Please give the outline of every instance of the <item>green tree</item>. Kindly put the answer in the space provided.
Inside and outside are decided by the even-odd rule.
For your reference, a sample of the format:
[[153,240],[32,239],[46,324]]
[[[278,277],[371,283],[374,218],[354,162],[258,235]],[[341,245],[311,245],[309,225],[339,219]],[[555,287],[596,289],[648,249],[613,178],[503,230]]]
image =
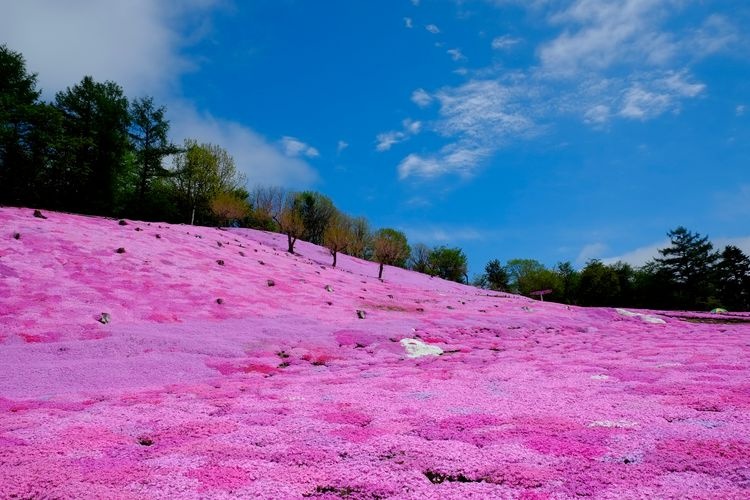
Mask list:
[[138,216],[148,212],[145,206],[150,194],[151,188],[155,179],[167,177],[170,173],[163,165],[164,158],[179,152],[179,148],[170,142],[168,138],[169,124],[165,117],[165,107],[156,107],[151,97],[133,100],[130,107],[131,124],[129,130],[129,136],[132,143],[135,155],[135,171],[136,183],[134,200],[136,204]]
[[555,272],[548,269],[542,264],[535,260],[531,259],[512,259],[508,261],[506,268],[510,279],[510,287],[513,292],[527,296],[531,296],[531,292],[550,289],[554,291],[547,299],[558,300],[559,292],[561,288],[560,278]]
[[424,243],[418,243],[413,245],[411,249],[410,256],[408,264],[408,268],[416,272],[427,274],[429,273],[429,261],[431,250]]
[[183,220],[190,220],[190,224],[210,222],[212,215],[210,204],[220,193],[228,193],[243,199],[247,198],[248,194],[244,189],[244,177],[237,170],[230,154],[219,146],[211,144],[200,144],[195,140],[186,138],[183,148],[173,159],[173,168],[170,179],[179,203]]
[[329,221],[324,232],[323,239],[324,245],[329,251],[333,258],[332,267],[336,267],[337,261],[337,253],[344,252],[350,243],[352,238],[351,223],[350,219],[345,215],[341,213],[336,213]]
[[721,253],[720,259],[716,267],[716,280],[718,296],[722,306],[734,311],[750,311],[750,258],[741,251],[738,247],[729,245],[725,247]]
[[20,53],[12,51],[5,45],[0,45],[0,203],[19,205],[28,204],[35,205],[44,200],[48,190],[44,183],[52,178],[46,175],[45,170],[55,153],[54,149],[60,134],[61,125],[58,114],[55,109],[39,101],[40,92],[37,88],[37,76],[27,72],[24,58]]
[[222,191],[213,197],[210,202],[211,211],[219,224],[223,226],[242,221],[249,216],[251,209],[247,201],[247,197],[246,193],[239,192],[228,192]]
[[670,276],[670,281],[673,287],[674,306],[681,308],[689,308],[694,309],[706,307],[713,292],[711,279],[714,265],[718,258],[718,254],[713,251],[713,246],[708,239],[681,226],[667,233],[671,243],[669,247],[658,250],[662,257],[655,259],[660,269]]
[[486,282],[488,287],[492,290],[499,291],[507,291],[509,288],[509,276],[506,269],[498,259],[493,259],[486,264],[485,269]]
[[633,305],[640,308],[663,309],[668,309],[674,307],[674,302],[672,297],[673,289],[672,278],[668,271],[663,270],[655,261],[649,261],[645,265],[634,271],[633,280]]
[[371,259],[373,252],[373,238],[368,221],[365,217],[356,217],[351,220],[351,231],[352,231],[350,244],[348,245],[345,253],[351,256],[367,260]]
[[287,249],[288,253],[294,253],[294,246],[297,240],[303,236],[305,231],[304,220],[296,202],[296,193],[287,193],[287,195],[282,201],[281,208],[274,220],[275,220],[282,233],[287,235],[288,248]]
[[594,259],[589,261],[581,272],[578,293],[582,305],[591,306],[607,306],[622,305],[617,303],[620,296],[620,281],[617,272],[597,259]]
[[120,86],[110,81],[102,83],[96,82],[89,76],[85,76],[80,83],[57,94],[55,98],[55,106],[62,114],[63,140],[57,166],[55,170],[62,188],[61,196],[64,207],[72,210],[100,214],[113,214],[116,210],[115,202],[119,182],[126,165],[126,156],[129,149],[128,134],[129,121],[128,102]]
[[379,264],[379,274],[377,278],[382,279],[384,265],[388,265],[404,267],[410,255],[410,249],[404,232],[389,228],[385,228],[377,231],[373,237],[374,258]]
[[313,191],[304,191],[297,194],[297,198],[296,203],[302,217],[305,228],[304,239],[317,245],[323,244],[325,230],[337,211],[331,199],[323,194]]
[[468,265],[467,258],[460,248],[449,248],[445,246],[441,246],[433,249],[430,254],[428,260],[429,273],[440,277],[444,279],[462,283],[466,282],[466,277]]
[[564,262],[559,262],[555,267],[555,271],[560,280],[561,290],[559,294],[559,300],[564,303],[569,304],[573,304],[577,303],[577,299],[578,287],[580,279],[580,274],[569,261]]

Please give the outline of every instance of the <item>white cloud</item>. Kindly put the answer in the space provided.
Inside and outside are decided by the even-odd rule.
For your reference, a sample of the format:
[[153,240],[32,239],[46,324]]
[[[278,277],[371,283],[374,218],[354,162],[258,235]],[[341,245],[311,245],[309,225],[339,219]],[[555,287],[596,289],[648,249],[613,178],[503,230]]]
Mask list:
[[455,61],[465,60],[466,58],[461,51],[462,50],[455,48],[457,49],[449,49],[446,51],[451,57],[451,58]]
[[750,235],[746,236],[730,237],[720,237],[712,240],[714,245],[714,249],[718,251],[722,251],[726,246],[731,245],[738,247],[741,251],[747,255],[750,255]]
[[663,77],[635,83],[629,88],[625,92],[619,114],[623,117],[642,120],[655,117],[667,111],[679,111],[680,98],[695,97],[706,89],[704,84],[686,82],[684,73],[670,73]]
[[590,124],[600,125],[605,123],[609,121],[611,112],[609,106],[599,104],[590,108],[585,112],[584,117],[584,122]]
[[487,236],[486,231],[481,231],[475,228],[468,226],[456,226],[452,227],[428,226],[424,227],[403,227],[399,228],[407,235],[409,241],[431,244],[440,244],[451,243],[459,241],[476,241],[485,239]]
[[601,259],[604,264],[613,264],[619,261],[621,261],[637,267],[641,266],[655,257],[659,256],[658,250],[669,246],[670,244],[669,240],[663,240],[659,242],[643,246],[616,256],[604,258]]
[[173,5],[149,0],[135,0],[124,2],[103,2],[96,0],[77,0],[71,3],[52,0],[41,0],[30,2],[4,2],[0,19],[0,34],[10,48],[23,53],[30,71],[39,73],[39,84],[49,98],[56,92],[79,82],[84,75],[90,75],[98,81],[111,80],[121,84],[128,96],[137,96],[148,94],[164,96],[171,92],[180,75],[196,67],[196,63],[180,53],[190,35],[177,30],[178,26],[185,28],[184,20],[204,14],[215,2],[194,0]]
[[723,16],[715,14],[708,17],[699,29],[695,30],[688,38],[685,43],[686,49],[691,53],[704,57],[721,51],[731,46],[736,43],[740,42],[741,38],[733,24]]
[[172,120],[171,135],[176,142],[181,142],[185,138],[195,138],[202,142],[210,142],[222,146],[233,156],[238,169],[246,175],[250,186],[255,184],[278,185],[301,188],[308,187],[318,181],[318,174],[309,164],[300,158],[290,157],[279,147],[273,145],[255,131],[239,123],[218,118],[207,113],[196,111],[194,107],[188,103],[172,104],[169,114]]
[[377,144],[376,145],[376,150],[379,152],[388,151],[394,145],[405,140],[406,136],[403,132],[397,131],[389,131],[387,132],[379,133],[376,137]]
[[428,179],[450,174],[466,177],[472,176],[480,165],[496,151],[510,140],[530,136],[536,133],[536,125],[531,117],[523,113],[522,99],[517,94],[518,89],[502,85],[495,80],[472,80],[458,87],[446,88],[436,93],[435,97],[440,103],[439,118],[433,125],[435,130],[454,141],[441,148],[436,154],[428,155],[410,154],[401,161],[398,167],[399,178],[403,180],[412,177]]
[[413,120],[408,118],[403,120],[402,124],[406,133],[413,135],[417,134],[421,131],[422,125],[421,121]]
[[393,145],[405,141],[411,136],[419,134],[423,124],[419,121],[407,118],[402,121],[403,131],[390,131],[381,133],[376,136],[376,150],[379,152],[390,150]]
[[342,140],[339,140],[337,143],[337,153],[341,153],[344,149],[348,148],[349,144],[346,142]]
[[413,22],[412,18],[408,17],[404,17],[403,19],[405,27],[409,29],[413,28]]
[[441,119],[437,124],[437,130],[448,136],[459,136],[465,139],[484,144],[497,144],[510,137],[526,134],[534,128],[534,121],[525,114],[526,110],[516,88],[504,85],[494,80],[473,80],[457,87],[443,89],[435,95],[441,105],[440,110]]
[[746,106],[744,105],[737,105],[735,109],[735,113],[737,117],[742,116],[744,115],[746,110]]
[[637,85],[630,88],[626,93],[620,115],[628,118],[641,119],[649,118],[662,113],[666,109],[670,102],[669,97],[664,94],[658,94],[644,89]]
[[[660,257],[659,250],[670,246],[670,242],[667,238],[658,242],[643,246],[619,255],[602,259],[603,264],[612,264],[621,261],[637,267],[644,265],[649,261],[657,257]],[[750,235],[746,236],[725,237],[709,238],[714,246],[714,250],[721,251],[726,245],[733,245],[738,247],[746,254],[750,254]]]
[[613,65],[636,60],[657,65],[668,61],[677,50],[673,37],[659,30],[658,24],[665,14],[665,10],[676,0],[624,0],[620,1],[576,0],[566,9],[550,17],[553,23],[565,26],[563,33],[540,48],[539,57],[545,69],[551,72],[566,75],[575,75],[581,71],[602,70]]
[[423,89],[419,88],[412,92],[411,96],[411,100],[418,106],[422,108],[427,107],[433,100],[432,96]]
[[[303,159],[288,157],[279,145],[272,143],[255,131],[238,122],[223,119],[197,109],[192,103],[180,97],[180,79],[185,73],[197,69],[198,63],[182,53],[185,48],[206,33],[210,23],[210,13],[221,0],[187,0],[176,4],[147,0],[131,0],[124,2],[103,2],[96,0],[75,0],[71,2],[59,2],[55,0],[37,0],[32,2],[4,2],[0,19],[0,33],[10,48],[23,53],[30,71],[38,72],[40,85],[49,99],[56,92],[79,82],[84,75],[90,75],[98,81],[111,80],[120,84],[129,97],[152,95],[167,107],[167,116],[171,124],[170,136],[177,143],[188,137],[222,146],[233,156],[239,170],[247,175],[249,182],[297,187],[308,187],[317,181],[318,173]],[[317,151],[308,147],[302,153],[313,156]]]
[[398,165],[398,173],[401,180],[412,177],[424,179],[430,179],[449,174],[457,175],[466,178],[470,177],[474,172],[479,164],[489,156],[492,151],[482,147],[454,144],[450,144],[440,149],[439,154],[427,156],[412,154],[407,155]]
[[440,33],[440,29],[434,24],[429,24],[425,26],[425,29],[429,32],[433,34],[437,34]]
[[404,179],[413,176],[429,178],[441,175],[445,172],[444,167],[434,158],[424,158],[415,154],[410,154],[400,162],[398,168],[399,178]]
[[294,137],[288,136],[283,136],[280,142],[285,154],[290,157],[295,157],[304,156],[310,158],[314,158],[319,156],[319,151],[315,148]]
[[509,35],[504,35],[493,38],[491,43],[491,47],[495,50],[507,50],[511,48],[521,42],[521,38],[516,38]]
[[575,261],[577,265],[584,265],[587,261],[601,257],[603,253],[607,250],[607,245],[598,241],[597,243],[588,244],[583,247],[580,251]]

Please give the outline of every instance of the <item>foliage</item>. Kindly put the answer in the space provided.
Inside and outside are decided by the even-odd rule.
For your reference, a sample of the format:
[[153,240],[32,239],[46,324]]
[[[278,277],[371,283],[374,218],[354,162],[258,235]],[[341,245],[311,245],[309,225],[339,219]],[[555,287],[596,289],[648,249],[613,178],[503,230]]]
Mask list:
[[302,217],[305,228],[304,240],[319,245],[323,244],[325,230],[337,211],[331,199],[323,194],[313,191],[304,191],[297,194],[296,204]]
[[380,264],[379,269],[379,278],[382,278],[383,269],[384,265],[391,265],[401,267],[405,267],[406,262],[410,255],[410,249],[404,232],[389,228],[383,228],[376,232],[373,239],[374,259]]
[[338,252],[342,252],[346,250],[352,238],[351,223],[350,219],[342,213],[336,213],[330,219],[324,232],[323,239],[324,246],[328,248],[333,258],[332,266],[336,267]]
[[531,259],[513,259],[508,261],[506,268],[510,279],[510,284],[511,290],[522,295],[531,296],[531,292],[541,290],[552,289],[553,293],[549,298],[555,301],[562,287],[560,277],[554,272],[548,269],[542,264],[535,260]]
[[429,273],[429,259],[431,251],[424,243],[418,243],[412,246],[410,257],[408,263],[408,268],[414,271],[426,274]]
[[559,262],[555,267],[555,272],[559,277],[561,289],[556,297],[560,302],[568,304],[573,304],[577,303],[578,291],[580,278],[580,274],[569,261],[564,262]]
[[24,59],[22,55],[9,49],[4,44],[0,47],[0,203],[25,203],[29,198],[31,187],[35,185],[40,172],[40,165],[34,162],[34,145],[32,139],[35,128],[37,103],[40,93],[36,87],[36,75],[27,73]]
[[163,165],[164,158],[179,152],[179,148],[171,143],[168,138],[169,124],[165,117],[166,107],[156,107],[151,96],[135,100],[131,103],[130,110],[131,123],[129,129],[129,135],[135,156],[135,165],[134,169],[136,180],[134,188],[134,201],[133,213],[144,212],[144,205],[149,196],[154,180],[159,177],[166,177],[169,173]]
[[212,144],[199,144],[195,139],[186,139],[183,148],[173,159],[173,168],[170,179],[173,186],[183,220],[189,220],[192,225],[197,221],[204,224],[211,221],[212,214],[210,202],[221,193],[233,193],[237,194],[244,184],[244,177],[237,171],[232,158],[223,148]]
[[244,220],[250,213],[250,207],[245,197],[241,196],[245,193],[229,192],[220,192],[211,199],[210,204],[211,212],[216,218],[220,225],[228,225],[234,222],[238,222]]
[[746,255],[736,246],[726,246],[721,253],[719,261],[716,267],[716,278],[718,297],[722,306],[730,310],[739,311],[750,311],[750,258]]
[[361,259],[370,260],[373,255],[373,236],[371,232],[369,224],[366,218],[362,217],[356,217],[351,220],[351,240],[346,250],[347,254]]
[[283,200],[282,206],[277,219],[275,219],[282,233],[287,235],[288,246],[287,251],[294,254],[294,246],[297,240],[304,235],[305,229],[304,220],[298,208],[295,204],[294,193]]
[[58,166],[55,170],[65,184],[60,199],[67,206],[81,212],[111,215],[115,212],[115,196],[120,176],[124,171],[126,155],[129,149],[128,134],[129,119],[128,101],[119,85],[110,81],[100,83],[87,76],[76,85],[56,94],[54,106],[62,113],[62,141],[59,147]]
[[660,271],[670,276],[672,303],[673,307],[695,309],[705,308],[713,291],[712,276],[712,268],[719,255],[713,251],[713,245],[709,242],[708,237],[703,237],[699,234],[689,231],[684,227],[680,226],[667,233],[671,243],[669,247],[658,250],[662,257],[655,260]]
[[431,251],[428,258],[428,269],[430,274],[438,276],[444,279],[464,283],[466,279],[468,264],[467,258],[460,248],[449,248],[445,246],[440,246]]
[[582,305],[597,306],[608,306],[623,305],[618,303],[621,291],[619,278],[614,269],[595,259],[589,261],[581,272],[578,293]]
[[506,291],[509,287],[509,276],[507,270],[502,265],[500,261],[495,259],[488,262],[485,267],[486,284],[490,289],[498,291]]

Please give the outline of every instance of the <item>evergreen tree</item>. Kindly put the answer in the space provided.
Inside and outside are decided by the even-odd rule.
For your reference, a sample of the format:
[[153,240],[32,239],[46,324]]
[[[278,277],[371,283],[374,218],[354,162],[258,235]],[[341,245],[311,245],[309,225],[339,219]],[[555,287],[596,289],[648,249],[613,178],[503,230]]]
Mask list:
[[139,215],[147,214],[151,211],[145,205],[149,199],[150,192],[155,179],[166,176],[170,173],[162,164],[165,157],[179,152],[179,148],[170,142],[168,138],[169,124],[165,117],[165,107],[155,107],[151,97],[134,100],[130,107],[131,124],[129,131],[129,136],[135,152],[135,165],[136,181],[134,197],[133,201],[136,205],[134,212]]
[[128,102],[120,86],[110,81],[102,83],[95,82],[90,76],[85,76],[80,83],[56,95],[55,106],[62,114],[63,140],[59,151],[54,174],[59,190],[61,208],[90,213],[110,215],[116,210],[115,203],[117,188],[126,165],[126,156],[129,150],[128,133],[129,121]]
[[716,281],[718,296],[722,306],[733,311],[750,311],[750,258],[746,255],[736,246],[726,246],[721,253],[720,259],[716,267]]
[[507,291],[509,287],[509,275],[505,268],[501,264],[499,260],[495,259],[488,262],[485,267],[486,282],[490,289],[498,291]]
[[578,293],[582,305],[591,306],[609,306],[620,305],[618,302],[620,295],[620,280],[618,274],[610,267],[605,265],[600,261],[595,259],[588,262],[581,272]]
[[304,239],[310,242],[318,245],[323,244],[325,230],[337,211],[331,199],[323,194],[313,191],[304,191],[297,194],[297,198],[296,203],[302,217],[305,228]]
[[559,294],[559,300],[564,303],[569,304],[573,304],[577,303],[578,297],[578,290],[580,277],[580,273],[574,269],[573,265],[568,261],[558,263],[555,268],[555,272],[559,277],[561,286],[561,290]]
[[670,282],[672,286],[673,305],[678,308],[701,309],[707,307],[713,292],[711,279],[714,265],[719,255],[713,251],[713,246],[708,239],[681,226],[667,233],[670,239],[671,246],[658,250],[662,257],[655,260],[660,270],[670,277]]
[[19,53],[12,51],[5,45],[0,45],[0,203],[17,204],[27,203],[39,176],[42,165],[36,162],[35,153],[33,149],[35,130],[34,126],[40,117],[37,109],[40,92],[36,87],[36,75],[27,73],[24,57]]

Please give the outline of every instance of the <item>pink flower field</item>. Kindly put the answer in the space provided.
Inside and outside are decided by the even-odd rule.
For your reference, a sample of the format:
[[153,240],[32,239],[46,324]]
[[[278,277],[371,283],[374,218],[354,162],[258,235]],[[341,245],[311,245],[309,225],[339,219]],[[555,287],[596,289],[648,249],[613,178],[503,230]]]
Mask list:
[[750,317],[736,314],[727,324],[699,315],[568,307],[469,287],[388,266],[378,281],[376,264],[340,255],[337,269],[324,249],[299,241],[296,256],[285,253],[285,236],[271,233],[116,220],[46,212],[47,219],[34,217],[31,209],[2,208],[0,220],[0,498],[576,498],[750,498]]

